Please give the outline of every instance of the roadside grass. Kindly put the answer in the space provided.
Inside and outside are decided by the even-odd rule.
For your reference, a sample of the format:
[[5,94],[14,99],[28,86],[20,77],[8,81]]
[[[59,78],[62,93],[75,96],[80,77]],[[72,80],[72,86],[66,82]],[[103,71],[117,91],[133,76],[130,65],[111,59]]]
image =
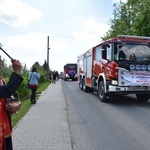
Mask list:
[[[18,114],[15,114],[11,115],[11,119],[12,127],[13,129],[16,125],[27,112],[29,111],[30,107],[31,107],[34,105],[30,103],[30,98],[26,98],[28,99],[21,100],[22,106],[22,107],[18,112]],[[50,84],[50,82],[46,82],[44,83],[39,85],[38,90],[37,88],[37,93],[40,92],[44,91]],[[38,102],[39,94],[36,98]]]

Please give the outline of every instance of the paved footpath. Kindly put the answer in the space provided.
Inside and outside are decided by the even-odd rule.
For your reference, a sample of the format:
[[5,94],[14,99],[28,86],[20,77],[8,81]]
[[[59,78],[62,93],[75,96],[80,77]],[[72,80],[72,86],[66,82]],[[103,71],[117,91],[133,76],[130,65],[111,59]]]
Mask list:
[[41,94],[37,103],[38,104],[33,104],[29,111],[16,126],[13,130],[12,139],[13,137],[13,144],[14,150],[72,150],[71,146],[71,142],[68,124],[67,119],[66,108],[66,104],[65,99],[62,88],[61,79],[54,84],[50,84],[48,88]]

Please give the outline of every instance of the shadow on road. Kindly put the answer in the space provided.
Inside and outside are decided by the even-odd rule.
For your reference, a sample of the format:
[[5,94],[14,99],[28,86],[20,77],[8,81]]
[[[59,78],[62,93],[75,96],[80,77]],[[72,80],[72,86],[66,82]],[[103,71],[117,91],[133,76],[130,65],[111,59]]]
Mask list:
[[143,101],[138,101],[135,96],[134,94],[131,94],[127,95],[117,95],[112,98],[109,103],[109,104],[114,105],[125,106],[127,106],[131,105],[132,106],[133,105],[145,107],[149,107],[150,105],[150,100],[145,102]]

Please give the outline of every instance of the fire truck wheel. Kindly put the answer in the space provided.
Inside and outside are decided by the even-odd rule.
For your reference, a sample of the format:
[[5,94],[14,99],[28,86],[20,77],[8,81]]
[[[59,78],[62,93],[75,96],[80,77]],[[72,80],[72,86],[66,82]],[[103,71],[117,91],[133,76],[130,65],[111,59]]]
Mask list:
[[105,87],[104,86],[104,82],[102,81],[100,81],[98,91],[98,95],[100,99],[100,101],[105,102],[106,102],[109,100],[106,98],[106,94],[104,89]]
[[150,94],[136,94],[136,96],[139,101],[144,101],[142,102],[147,101],[150,99]]
[[83,88],[84,92],[89,92],[89,88],[90,87],[86,86],[85,81],[85,77],[83,80]]
[[84,79],[80,78],[79,87],[82,91],[83,89],[83,80]]

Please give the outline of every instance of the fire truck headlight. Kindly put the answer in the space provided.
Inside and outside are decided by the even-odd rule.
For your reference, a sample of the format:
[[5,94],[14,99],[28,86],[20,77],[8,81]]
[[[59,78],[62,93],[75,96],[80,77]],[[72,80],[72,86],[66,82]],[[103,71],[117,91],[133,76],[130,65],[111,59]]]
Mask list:
[[119,83],[115,80],[112,80],[111,83],[113,85],[117,85]]
[[136,70],[140,70],[141,68],[141,66],[140,65],[136,65]]
[[147,68],[150,72],[150,65],[148,65]]
[[146,71],[144,70],[146,70],[146,65],[142,65],[142,70]]
[[68,73],[67,75],[66,73],[66,77],[69,77]]
[[131,64],[130,66],[130,70],[134,70],[135,69],[135,65]]

